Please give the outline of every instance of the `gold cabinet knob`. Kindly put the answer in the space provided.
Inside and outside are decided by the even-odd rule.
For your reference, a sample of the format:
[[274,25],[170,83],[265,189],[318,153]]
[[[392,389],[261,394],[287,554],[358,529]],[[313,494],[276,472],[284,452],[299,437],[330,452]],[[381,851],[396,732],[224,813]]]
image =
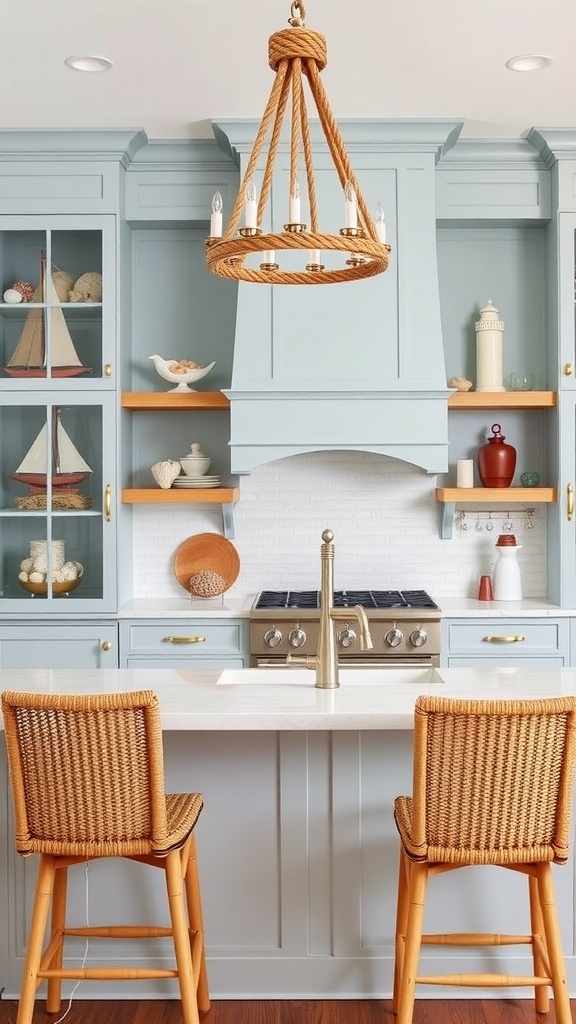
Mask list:
[[574,367],[573,363],[569,362],[565,364],[564,369],[564,374],[567,376],[572,376],[574,372]]
[[107,641],[102,641],[101,646],[102,651],[108,652],[107,651],[111,650],[112,646],[112,642],[105,640]]

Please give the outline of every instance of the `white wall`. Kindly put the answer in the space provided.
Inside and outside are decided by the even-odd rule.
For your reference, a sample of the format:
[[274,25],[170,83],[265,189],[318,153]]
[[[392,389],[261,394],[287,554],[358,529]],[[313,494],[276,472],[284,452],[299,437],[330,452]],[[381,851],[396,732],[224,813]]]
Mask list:
[[[535,506],[532,529],[528,529],[529,490],[525,506],[499,506],[492,516],[494,530],[487,531],[488,511],[483,506],[466,513],[466,531],[457,517],[452,540],[439,539],[439,508],[434,496],[436,478],[406,463],[369,453],[331,452],[301,455],[264,465],[240,480],[240,499],[235,508],[235,545],[241,558],[241,572],[227,596],[241,598],[264,589],[317,589],[319,585],[321,533],[331,528],[335,536],[335,589],[359,587],[374,589],[426,589],[439,604],[444,596],[476,598],[480,573],[491,573],[495,555],[495,542],[510,512],[514,533],[522,547],[519,556],[525,598],[546,596],[545,506]],[[134,598],[181,597],[185,593],[173,576],[172,563],[177,546],[189,536],[203,532],[222,532],[221,514],[218,506],[199,506],[184,510],[178,505],[135,506],[134,523],[135,557]]]

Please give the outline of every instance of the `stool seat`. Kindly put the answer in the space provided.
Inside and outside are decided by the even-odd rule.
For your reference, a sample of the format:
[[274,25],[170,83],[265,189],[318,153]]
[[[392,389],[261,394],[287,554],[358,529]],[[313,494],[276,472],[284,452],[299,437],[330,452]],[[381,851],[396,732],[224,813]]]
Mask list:
[[[506,701],[459,700],[440,697],[418,697],[415,707],[414,728],[413,793],[394,800],[394,817],[401,841],[396,921],[393,1010],[397,1015],[397,1024],[412,1024],[417,984],[475,987],[534,987],[536,1012],[549,1011],[549,988],[553,991],[557,1024],[572,1024],[563,953],[555,903],[551,863],[566,864],[569,855],[571,802],[576,751],[576,697]],[[428,882],[431,876],[475,865],[491,865],[522,873],[528,878],[529,934],[460,933],[423,934],[423,928]],[[530,945],[533,973],[519,976],[504,972],[418,975],[421,945],[460,947]]]
[[[152,690],[118,694],[63,695],[5,691],[1,699],[15,821],[15,846],[20,855],[38,854],[40,858],[16,1024],[32,1024],[36,990],[43,980],[47,980],[46,1010],[50,1013],[60,1012],[62,979],[120,980],[177,978],[184,1024],[199,1024],[199,1015],[210,1008],[204,945],[204,934],[194,829],[204,804],[201,793],[165,794],[162,737],[158,699]],[[67,869],[94,859],[115,857],[136,861],[164,870],[170,926],[90,924],[71,928],[66,923]],[[63,962],[66,936],[135,939],[172,937],[176,965],[172,968],[101,966],[70,967]]]

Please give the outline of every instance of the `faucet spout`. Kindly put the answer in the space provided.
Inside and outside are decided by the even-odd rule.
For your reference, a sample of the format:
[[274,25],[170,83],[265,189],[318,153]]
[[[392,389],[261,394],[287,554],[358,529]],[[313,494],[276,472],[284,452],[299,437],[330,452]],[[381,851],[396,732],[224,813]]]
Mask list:
[[325,530],[322,535],[321,565],[320,614],[318,648],[316,659],[310,659],[310,667],[315,667],[316,675],[315,687],[330,689],[339,687],[337,648],[334,623],[355,617],[359,627],[361,648],[365,650],[374,647],[365,610],[359,605],[348,608],[334,608],[333,568],[334,558],[333,534],[331,530]]

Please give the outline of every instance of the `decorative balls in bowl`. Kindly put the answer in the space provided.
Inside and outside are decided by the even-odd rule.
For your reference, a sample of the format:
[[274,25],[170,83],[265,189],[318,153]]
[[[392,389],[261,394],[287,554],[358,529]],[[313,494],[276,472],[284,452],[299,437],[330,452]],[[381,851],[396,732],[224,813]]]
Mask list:
[[213,362],[204,367],[192,360],[182,359],[166,359],[156,354],[149,357],[153,362],[156,370],[163,379],[176,385],[168,390],[177,392],[190,391],[196,390],[189,385],[204,378],[216,364]]

